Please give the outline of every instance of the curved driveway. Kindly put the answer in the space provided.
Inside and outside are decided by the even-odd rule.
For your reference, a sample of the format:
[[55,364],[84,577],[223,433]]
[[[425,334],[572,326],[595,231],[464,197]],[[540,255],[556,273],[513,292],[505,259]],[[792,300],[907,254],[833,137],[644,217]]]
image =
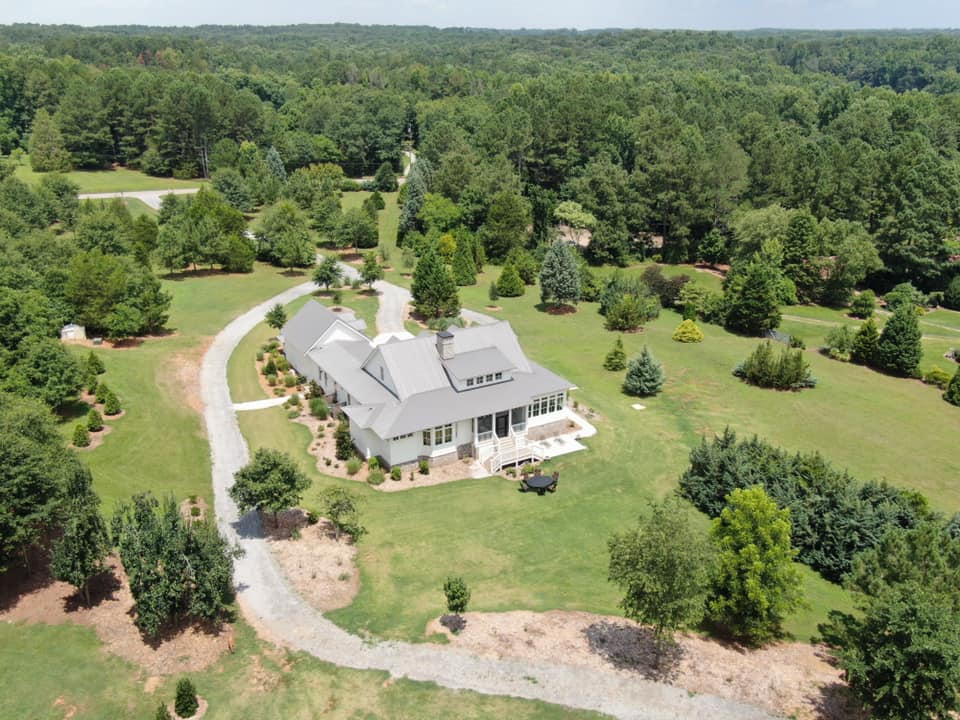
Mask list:
[[547,659],[538,663],[480,658],[455,648],[425,644],[366,641],[339,628],[302,600],[288,585],[263,538],[256,514],[240,517],[228,494],[234,473],[248,461],[248,449],[240,430],[230,398],[226,372],[228,359],[240,340],[262,320],[265,313],[275,302],[285,304],[316,289],[314,283],[303,283],[274,297],[235,319],[219,333],[202,361],[201,384],[206,429],[210,445],[216,514],[221,532],[244,549],[246,554],[236,562],[235,577],[242,606],[253,622],[273,640],[311,654],[324,661],[351,668],[384,670],[396,677],[432,682],[447,688],[471,690],[487,694],[513,696],[603,712],[618,718],[653,720],[708,718],[715,720],[749,720],[769,717],[759,709],[710,696],[689,694],[686,690],[645,680],[622,673],[569,666]]

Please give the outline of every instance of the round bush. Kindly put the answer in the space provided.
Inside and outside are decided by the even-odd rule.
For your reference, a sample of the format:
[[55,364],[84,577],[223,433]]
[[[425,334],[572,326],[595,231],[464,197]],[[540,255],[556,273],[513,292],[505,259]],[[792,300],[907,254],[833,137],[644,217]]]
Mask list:
[[672,340],[683,343],[699,343],[704,339],[704,335],[692,319],[684,319],[678,326],[673,333]]
[[87,427],[90,432],[97,432],[103,430],[104,425],[102,417],[98,411],[94,408],[91,408],[87,416]]
[[121,406],[118,397],[111,390],[107,395],[104,401],[104,411],[106,415],[111,416],[118,415],[121,411]]
[[321,397],[313,396],[309,401],[309,406],[310,414],[320,420],[326,420],[329,414],[329,409],[324,399]]
[[924,375],[922,379],[924,383],[938,387],[942,390],[946,388],[950,381],[951,377],[949,373],[938,367],[934,367]]
[[292,374],[285,374],[283,381],[284,386],[288,388],[296,386],[296,377]]
[[390,472],[391,480],[396,481],[400,481],[402,476],[402,472],[400,466],[394,466]]
[[94,391],[95,401],[98,403],[104,403],[107,395],[110,391],[106,383],[99,383],[96,387]]
[[267,384],[272,387],[277,384],[277,378],[276,374],[267,374],[266,377]]
[[82,423],[76,423],[73,434],[73,445],[77,447],[88,447],[90,443],[89,431],[86,425]]
[[346,461],[346,470],[349,475],[354,475],[360,470],[362,463],[357,457],[353,457]]
[[383,471],[379,469],[371,470],[368,476],[367,482],[372,485],[381,485],[385,479],[385,475]]

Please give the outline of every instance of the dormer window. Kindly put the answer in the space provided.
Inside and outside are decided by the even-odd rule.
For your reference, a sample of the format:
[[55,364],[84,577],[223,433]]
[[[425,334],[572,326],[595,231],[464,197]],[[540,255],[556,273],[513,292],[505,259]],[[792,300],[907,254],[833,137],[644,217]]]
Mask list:
[[496,373],[495,374],[494,379],[498,381],[503,379],[503,374],[502,372],[498,372]]

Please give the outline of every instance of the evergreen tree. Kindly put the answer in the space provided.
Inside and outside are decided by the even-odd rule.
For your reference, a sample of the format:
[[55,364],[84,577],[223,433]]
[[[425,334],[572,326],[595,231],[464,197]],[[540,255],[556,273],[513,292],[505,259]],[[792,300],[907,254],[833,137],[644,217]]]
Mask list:
[[355,451],[350,431],[349,425],[345,420],[341,420],[335,431],[335,457],[339,460],[343,461],[347,460],[355,455]]
[[874,320],[871,316],[860,327],[854,337],[851,347],[851,359],[855,362],[868,365],[872,365],[876,362],[877,351],[880,335]]
[[393,192],[397,191],[398,185],[393,166],[389,161],[384,161],[378,168],[375,175],[373,183],[376,190],[380,192]]
[[960,310],[960,275],[956,275],[951,281],[944,293],[943,303],[945,307],[955,310]]
[[570,245],[561,241],[556,241],[546,250],[540,270],[541,301],[545,303],[554,302],[562,304],[570,303],[577,304],[580,299],[580,271],[578,259],[574,251]]
[[684,319],[675,330],[672,336],[672,340],[683,343],[698,343],[702,341],[704,337],[702,332],[692,319]]
[[506,297],[517,297],[522,296],[525,292],[525,286],[516,267],[512,264],[508,264],[502,268],[501,274],[497,281],[497,291],[499,296]]
[[457,243],[452,268],[455,281],[458,286],[466,286],[475,285],[477,281],[476,276],[477,269],[475,265],[473,254],[473,237],[462,233],[457,239]]
[[960,406],[960,368],[959,366],[948,384],[943,396],[944,400],[956,406]]
[[181,718],[187,718],[191,717],[197,712],[199,705],[194,684],[187,678],[183,678],[177,682],[174,708],[177,714]]
[[871,318],[874,313],[876,305],[875,295],[872,290],[864,290],[853,299],[850,306],[850,314],[854,317],[865,319]]
[[97,375],[105,373],[105,367],[101,359],[95,352],[91,350],[88,355],[84,363],[86,370],[91,373]]
[[488,294],[488,298],[491,303],[496,303],[499,299],[499,294],[496,282],[491,282],[489,287]]
[[712,534],[718,550],[718,568],[714,581],[713,595],[709,607],[712,618],[725,626],[734,634],[753,644],[763,644],[779,635],[783,619],[802,606],[801,578],[794,564],[797,551],[791,547],[790,513],[788,509],[780,510],[760,485],[744,489],[735,489],[727,498],[727,505],[713,522]]
[[104,424],[101,414],[95,408],[91,408],[87,416],[87,427],[90,432],[98,432],[103,430]]
[[618,336],[612,349],[606,356],[604,360],[603,367],[610,371],[623,371],[626,367],[626,356],[621,336]]
[[640,396],[652,396],[660,392],[665,379],[662,366],[656,361],[645,344],[640,355],[629,362],[625,379],[623,385],[623,391],[629,395]]
[[74,429],[72,441],[74,446],[79,448],[88,447],[90,444],[90,439],[88,427],[83,423],[76,423]]
[[875,359],[876,365],[880,368],[892,373],[907,376],[916,376],[922,354],[922,334],[919,326],[916,307],[910,302],[899,305],[893,315],[887,322],[879,338]]
[[742,273],[742,277],[736,278],[727,289],[729,307],[726,319],[726,327],[732,331],[750,335],[760,335],[778,326],[780,322],[780,314],[778,305],[777,288],[779,272],[761,259],[755,258]]
[[430,247],[421,256],[414,269],[411,288],[413,301],[416,311],[424,318],[454,317],[459,313],[460,304],[456,283],[434,248]]
[[154,720],[173,720],[167,707],[164,703],[158,705]]
[[40,107],[34,118],[33,125],[28,144],[31,168],[36,172],[61,172],[70,170],[70,156],[65,146],[63,137],[57,125],[46,109]]
[[121,411],[121,406],[117,395],[112,391],[108,391],[104,400],[104,413],[109,416],[113,416],[118,415]]
[[809,299],[816,286],[820,283],[820,276],[815,262],[817,221],[807,209],[793,213],[788,223],[783,251],[783,271],[795,284],[802,297]]
[[90,603],[89,580],[103,571],[105,558],[109,551],[110,545],[106,524],[99,511],[100,500],[92,489],[92,479],[87,467],[78,468],[67,489],[65,505],[66,517],[62,535],[53,548],[51,556],[51,573],[55,579],[68,582],[82,592],[86,605]]
[[273,177],[277,179],[281,184],[287,181],[287,173],[282,159],[279,153],[275,147],[271,146],[265,154],[264,158],[267,168]]
[[399,220],[398,231],[398,239],[401,245],[404,237],[411,232],[418,229],[417,219],[425,201],[429,186],[432,171],[429,161],[425,158],[420,158],[412,167],[401,194],[406,194]]

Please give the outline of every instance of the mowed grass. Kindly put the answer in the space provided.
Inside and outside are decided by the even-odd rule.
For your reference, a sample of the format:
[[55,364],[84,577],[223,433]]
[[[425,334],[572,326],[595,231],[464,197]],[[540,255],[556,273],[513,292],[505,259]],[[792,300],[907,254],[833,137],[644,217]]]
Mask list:
[[[521,720],[584,720],[603,716],[541,703],[444,689],[434,685],[401,679],[392,682],[386,672],[349,670],[321,662],[305,654],[282,651],[258,642],[249,626],[236,625],[236,652],[222,656],[212,667],[189,675],[200,695],[210,703],[205,717],[214,720],[258,720],[262,718],[309,720],[319,717],[347,720],[374,718],[405,720],[409,718],[517,718]],[[0,717],[39,720],[100,720],[108,718],[153,718],[160,703],[172,703],[179,675],[164,677],[158,687],[149,694],[144,690],[146,672],[103,651],[92,629],[69,624],[55,626],[2,624],[0,634]]]
[[[118,501],[147,490],[161,495],[170,491],[179,499],[196,494],[211,500],[209,450],[202,424],[197,369],[208,340],[237,314],[304,279],[300,276],[292,276],[265,265],[257,264],[253,273],[242,275],[212,274],[184,274],[163,281],[165,289],[173,294],[168,336],[148,338],[137,347],[117,349],[102,347],[96,349],[108,372],[101,377],[119,396],[126,415],[106,422],[114,427],[99,448],[81,453],[81,458],[91,467],[95,485],[108,515]],[[90,350],[75,348],[81,358]],[[73,423],[68,421],[64,430],[68,435]]]
[[[757,339],[734,336],[715,326],[704,325],[705,342],[687,346],[670,340],[680,315],[666,310],[640,333],[623,335],[628,355],[635,355],[647,343],[664,366],[669,379],[661,396],[640,401],[647,407],[639,412],[619,389],[623,374],[604,371],[601,362],[617,336],[605,330],[595,304],[584,303],[576,314],[553,316],[539,310],[537,289],[529,287],[525,297],[500,299],[502,310],[490,313],[511,322],[529,356],[571,380],[578,388],[571,396],[581,407],[596,410],[599,435],[584,442],[589,450],[554,460],[548,467],[562,471],[559,493],[542,498],[517,493],[513,483],[495,478],[385,494],[351,483],[364,497],[364,523],[371,531],[360,545],[361,593],[353,605],[330,615],[346,628],[392,637],[422,638],[426,621],[443,610],[441,587],[445,574],[462,573],[473,590],[472,609],[489,611],[562,608],[617,614],[617,591],[606,581],[606,542],[612,532],[631,526],[650,501],[674,491],[693,445],[729,426],[745,437],[755,434],[791,451],[817,451],[861,480],[876,479],[923,491],[938,510],[960,511],[960,490],[954,481],[960,469],[952,444],[960,431],[960,413],[927,386],[825,358],[811,349],[806,354],[821,385],[804,393],[784,393],[750,387],[733,377],[730,370],[756,346]],[[288,423],[280,409],[243,414],[240,425],[252,447],[279,447],[295,454],[310,469],[307,429]],[[805,570],[804,585],[811,608],[791,618],[786,628],[800,639],[808,639],[830,608],[849,609],[849,597],[840,589]],[[486,284],[460,289],[464,306],[485,310]],[[311,469],[315,482],[305,502],[312,505],[320,488],[333,481]]]
[[[154,177],[141,172],[123,167],[102,170],[80,170],[61,173],[67,178],[78,185],[80,193],[94,193],[173,189],[182,188],[195,188],[205,184],[205,180],[180,180],[168,177]],[[25,157],[22,164],[18,165],[14,173],[17,178],[29,184],[37,184],[46,173],[34,172],[30,167],[29,158]]]

